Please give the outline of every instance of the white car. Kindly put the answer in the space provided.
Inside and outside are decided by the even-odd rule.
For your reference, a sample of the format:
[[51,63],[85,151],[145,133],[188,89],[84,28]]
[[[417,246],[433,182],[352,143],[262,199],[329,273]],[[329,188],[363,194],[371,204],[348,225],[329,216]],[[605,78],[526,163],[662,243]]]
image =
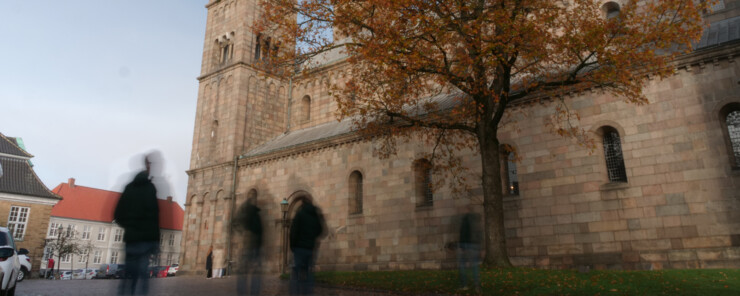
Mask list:
[[61,280],[71,280],[73,275],[73,272],[71,271],[63,271],[59,276]]
[[96,275],[98,270],[93,268],[89,268],[85,271],[82,269],[75,270],[72,277],[74,279],[91,279]]
[[177,271],[179,270],[179,265],[177,264],[172,264],[169,268],[167,272],[167,276],[175,276]]
[[18,272],[17,282],[20,282],[24,280],[28,275],[32,269],[32,266],[31,259],[26,255],[30,252],[26,249],[22,248],[18,251],[18,259],[21,266],[21,269],[19,273]]
[[17,283],[17,278],[21,268],[16,250],[15,243],[7,227],[0,227],[0,276],[3,276],[0,280],[0,288],[2,295],[13,296],[15,295],[15,290]]

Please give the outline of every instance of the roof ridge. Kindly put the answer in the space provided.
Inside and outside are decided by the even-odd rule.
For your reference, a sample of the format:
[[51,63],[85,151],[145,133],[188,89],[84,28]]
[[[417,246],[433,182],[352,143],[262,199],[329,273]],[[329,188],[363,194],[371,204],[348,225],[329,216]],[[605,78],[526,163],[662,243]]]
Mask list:
[[18,146],[15,142],[16,141],[12,141],[6,136],[2,133],[0,131],[0,138],[1,138],[14,147],[18,149],[21,153],[26,154],[24,155],[16,155],[19,156],[25,156],[30,158],[34,157],[33,155],[29,153],[25,150]]

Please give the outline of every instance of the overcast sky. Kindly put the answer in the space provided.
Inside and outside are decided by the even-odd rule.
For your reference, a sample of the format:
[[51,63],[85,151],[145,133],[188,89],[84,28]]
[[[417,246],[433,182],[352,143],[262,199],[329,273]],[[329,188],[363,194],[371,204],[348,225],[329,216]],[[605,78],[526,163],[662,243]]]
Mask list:
[[53,0],[49,1],[0,1],[0,132],[7,136],[22,137],[29,153],[33,154],[34,170],[50,189],[72,177],[78,185],[120,191],[132,167],[132,157],[153,149],[160,150],[165,160],[165,176],[171,187],[171,195],[182,204],[185,199],[193,130],[198,84],[196,79],[200,71],[206,17],[205,0]]

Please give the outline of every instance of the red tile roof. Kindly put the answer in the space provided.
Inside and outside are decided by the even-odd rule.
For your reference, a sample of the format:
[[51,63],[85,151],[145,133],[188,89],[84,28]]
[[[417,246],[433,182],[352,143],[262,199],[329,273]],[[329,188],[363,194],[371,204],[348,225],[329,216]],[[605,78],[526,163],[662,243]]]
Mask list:
[[[52,209],[51,216],[58,217],[102,222],[109,223],[113,222],[113,213],[120,197],[120,192],[111,191],[81,186],[74,184],[74,179],[70,179],[69,183],[62,183],[55,187],[52,191],[63,198]],[[181,206],[177,203],[173,201],[158,199],[160,214],[160,228],[175,230],[182,230],[184,218],[184,212]]]

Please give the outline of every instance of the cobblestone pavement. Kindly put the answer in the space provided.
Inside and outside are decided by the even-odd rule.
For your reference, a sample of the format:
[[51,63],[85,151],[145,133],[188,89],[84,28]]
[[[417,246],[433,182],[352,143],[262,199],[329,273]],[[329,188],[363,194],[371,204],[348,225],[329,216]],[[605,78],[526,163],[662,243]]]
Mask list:
[[[16,295],[21,296],[76,296],[91,295],[100,296],[115,295],[120,280],[53,280],[29,279],[17,284]],[[216,279],[209,279],[199,276],[178,276],[180,277],[158,278],[150,279],[150,296],[189,295],[224,296],[236,295],[236,277],[228,277]],[[277,275],[267,275],[263,282],[262,295],[288,295],[288,282],[278,279]],[[368,292],[345,289],[336,289],[324,287],[316,287],[314,295],[345,296],[377,296],[390,294]]]

